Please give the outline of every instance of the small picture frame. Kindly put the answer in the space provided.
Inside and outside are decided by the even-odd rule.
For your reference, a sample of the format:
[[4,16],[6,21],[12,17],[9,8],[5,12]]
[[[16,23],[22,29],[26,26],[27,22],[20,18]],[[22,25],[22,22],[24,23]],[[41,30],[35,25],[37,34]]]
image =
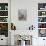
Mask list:
[[27,10],[25,9],[19,9],[18,12],[18,18],[20,21],[24,21],[27,20]]
[[16,30],[16,26],[12,23],[11,24],[11,30]]
[[38,32],[39,36],[40,37],[46,37],[46,29],[39,29],[39,34]]

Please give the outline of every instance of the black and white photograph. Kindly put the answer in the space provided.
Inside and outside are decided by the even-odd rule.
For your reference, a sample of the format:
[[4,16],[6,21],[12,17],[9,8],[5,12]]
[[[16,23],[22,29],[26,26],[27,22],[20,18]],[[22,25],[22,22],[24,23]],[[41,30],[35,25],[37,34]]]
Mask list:
[[25,9],[18,9],[18,19],[21,21],[26,21],[27,19],[27,10]]

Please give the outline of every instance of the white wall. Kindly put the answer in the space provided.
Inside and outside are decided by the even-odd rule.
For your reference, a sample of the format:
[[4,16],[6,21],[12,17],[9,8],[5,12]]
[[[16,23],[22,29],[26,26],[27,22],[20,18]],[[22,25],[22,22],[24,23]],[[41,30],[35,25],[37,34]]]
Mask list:
[[[12,0],[11,3],[11,13],[12,17],[11,18],[12,22],[16,25],[17,30],[27,30],[25,29],[30,28],[28,27],[32,25],[32,24],[36,26],[35,23],[37,23],[37,3],[36,5],[37,2],[29,0]],[[27,20],[25,21],[19,21],[18,18],[18,10],[21,9],[27,9]]]
[[[39,32],[37,31],[37,27],[39,27],[37,26],[37,9],[38,9],[37,0],[35,0],[33,1],[33,0],[11,0],[11,22],[13,22],[16,25],[16,28],[17,28],[16,32],[19,32],[20,33],[20,31],[19,30],[21,30],[21,33],[25,31],[25,35],[27,32],[25,30],[27,30],[29,26],[31,26],[33,24],[35,26],[35,31],[36,33],[33,33],[33,35],[37,36],[37,32]],[[22,9],[27,9],[27,21],[20,21],[18,20],[18,9],[21,9],[22,8]],[[37,44],[37,42],[35,43],[35,38],[33,39],[34,42],[33,42],[33,44]],[[22,30],[24,30],[22,31]],[[14,40],[13,41],[14,41]],[[37,41],[37,40],[36,41]]]
[[[24,30],[27,30],[29,26],[33,24],[35,26],[35,29],[34,32],[36,32],[35,34],[33,33],[34,35],[33,36],[34,36],[34,38],[33,38],[33,46],[41,46],[41,45],[38,45],[42,43],[43,44],[43,40],[40,40],[44,38],[38,38],[38,37],[35,37],[35,36],[38,36],[38,30],[37,30],[37,27],[38,27],[38,18],[37,17],[38,17],[38,3],[45,3],[46,2],[46,0],[11,0],[11,22],[13,22],[15,26],[15,24],[17,29],[16,31],[18,30],[19,33],[19,30],[23,30],[24,31]],[[27,20],[26,21],[20,21],[18,20],[18,9],[27,9]],[[39,43],[39,44],[38,43]]]

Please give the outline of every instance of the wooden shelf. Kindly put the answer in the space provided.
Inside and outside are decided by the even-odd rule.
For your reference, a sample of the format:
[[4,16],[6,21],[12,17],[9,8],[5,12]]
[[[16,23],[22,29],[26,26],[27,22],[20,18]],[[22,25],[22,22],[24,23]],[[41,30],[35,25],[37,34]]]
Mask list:
[[40,11],[46,11],[46,10],[37,10]]
[[37,22],[40,23],[46,23],[46,22]]
[[0,16],[1,17],[9,17],[7,16]]
[[7,10],[0,10],[1,11],[9,11]]
[[42,16],[37,16],[40,17],[46,17],[46,15]]
[[1,23],[9,23],[7,22],[0,22]]
[[46,29],[46,28],[37,28],[40,29]]

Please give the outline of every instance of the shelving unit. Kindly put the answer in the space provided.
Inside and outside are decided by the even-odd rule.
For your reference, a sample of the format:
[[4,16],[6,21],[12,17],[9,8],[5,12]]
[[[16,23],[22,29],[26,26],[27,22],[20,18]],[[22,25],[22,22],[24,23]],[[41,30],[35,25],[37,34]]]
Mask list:
[[[46,3],[38,3],[38,27],[39,37],[46,37]],[[44,32],[44,33],[43,34],[43,32]]]
[[0,30],[0,35],[5,35],[5,37],[8,37],[8,3],[0,3],[0,28],[1,32]]

